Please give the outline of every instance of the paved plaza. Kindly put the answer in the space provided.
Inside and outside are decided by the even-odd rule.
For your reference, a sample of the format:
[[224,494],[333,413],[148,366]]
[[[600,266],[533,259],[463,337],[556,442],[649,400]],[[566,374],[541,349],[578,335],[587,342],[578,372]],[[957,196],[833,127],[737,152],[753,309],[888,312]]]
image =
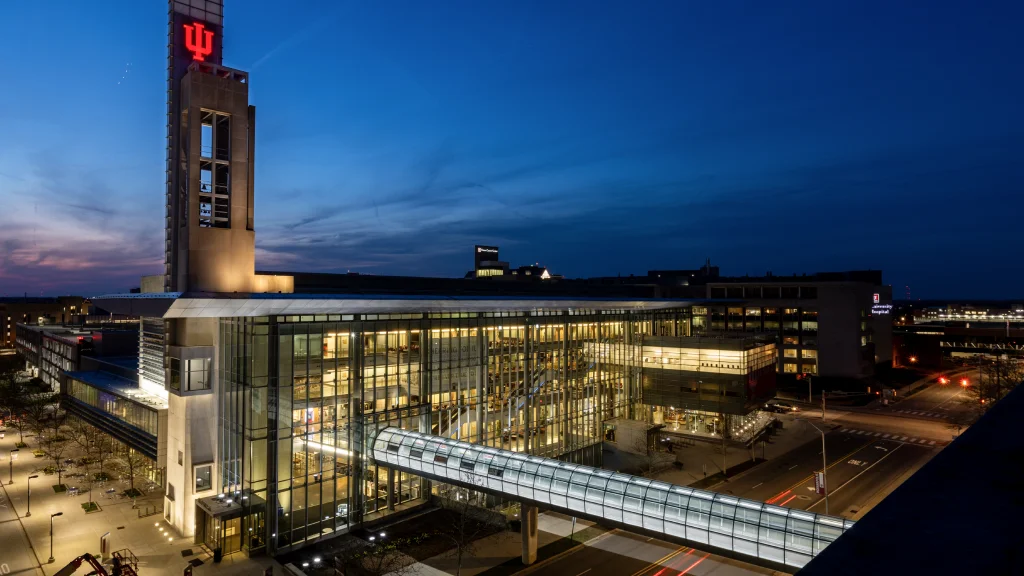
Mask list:
[[[75,558],[87,552],[100,557],[100,538],[105,532],[110,532],[110,552],[127,548],[138,558],[140,575],[145,576],[169,576],[182,574],[189,561],[197,558],[204,563],[193,569],[196,576],[215,573],[224,576],[262,574],[266,567],[273,565],[275,575],[284,575],[284,569],[269,557],[248,558],[241,554],[230,555],[214,568],[211,555],[188,539],[175,534],[159,513],[151,515],[144,514],[160,508],[161,493],[146,494],[133,504],[132,499],[106,494],[107,490],[123,491],[128,487],[117,480],[94,488],[93,501],[99,504],[101,510],[87,514],[81,505],[90,499],[86,493],[75,495],[53,492],[58,476],[44,474],[46,460],[33,457],[32,451],[36,446],[34,437],[26,435],[27,448],[21,448],[13,466],[13,484],[8,484],[10,473],[9,455],[17,440],[17,433],[9,430],[0,443],[0,478],[3,482],[0,501],[0,573],[32,576],[51,576]],[[51,541],[50,534],[51,513],[64,513],[53,519],[53,563],[49,563]],[[31,503],[28,497],[28,476],[36,474],[38,478],[31,480]],[[64,485],[74,486],[76,478],[64,478]],[[90,570],[84,565],[78,571],[83,574]],[[146,483],[137,480],[136,487]],[[189,550],[195,554],[182,555]]]

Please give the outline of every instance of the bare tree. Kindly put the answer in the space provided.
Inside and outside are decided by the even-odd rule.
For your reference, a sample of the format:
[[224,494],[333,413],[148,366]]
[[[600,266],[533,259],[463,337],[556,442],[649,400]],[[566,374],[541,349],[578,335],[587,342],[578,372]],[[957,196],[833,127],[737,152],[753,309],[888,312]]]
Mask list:
[[127,492],[129,496],[136,496],[141,493],[135,487],[135,480],[136,476],[142,473],[150,466],[152,461],[145,455],[127,446],[123,446],[117,453],[115,458],[122,475],[127,475],[129,480],[129,489]]
[[[445,524],[437,534],[446,538],[454,544],[456,561],[456,576],[460,576],[464,557],[472,554],[479,539],[490,534],[507,530],[508,524],[505,515],[486,508],[485,495],[462,487],[446,484],[440,484],[438,503],[443,511]],[[473,483],[474,475],[464,471],[463,480],[468,483]]]
[[640,476],[651,476],[656,470],[658,458],[656,452],[651,449],[649,439],[646,434],[634,436],[632,451],[638,458],[638,467]]
[[336,554],[334,558],[335,572],[345,576],[398,576],[412,573],[412,569],[416,562],[402,552],[402,548],[409,544],[412,539],[400,539],[390,540],[380,539],[369,543],[365,542],[354,543]]
[[1024,362],[1016,359],[1009,359],[998,357],[991,362],[978,357],[979,377],[973,379],[970,373],[965,378],[967,385],[960,403],[963,409],[949,418],[949,426],[958,430],[969,426],[990,409],[993,404],[1001,399],[1024,380]]
[[18,448],[24,447],[24,431],[29,428],[27,418],[29,393],[24,383],[21,379],[20,371],[11,363],[4,363],[4,367],[0,367],[0,410],[4,413],[8,425],[18,430],[19,434]]
[[26,415],[30,429],[40,437],[44,437],[49,434],[53,434],[64,425],[64,417],[59,408],[59,395],[53,394],[33,394],[26,397]]
[[100,446],[106,438],[109,445],[109,437],[91,425],[80,419],[75,418],[71,420],[68,426],[70,438],[73,444],[82,449],[84,455],[80,462],[85,471],[84,484],[89,493],[89,502],[92,503],[93,499],[92,490],[97,479],[95,471],[98,467],[102,467],[102,461],[100,457]]
[[[66,426],[54,424],[52,428],[47,428],[47,433],[41,441],[40,448],[48,459],[53,462],[58,478],[57,486],[63,488],[62,476],[63,472],[63,459],[72,444],[70,432]],[[56,416],[49,421],[57,422],[58,418]]]
[[98,469],[97,480],[106,480],[109,476],[107,472],[107,463],[114,457],[117,446],[115,440],[105,433],[97,433],[93,439],[93,453],[96,459]]

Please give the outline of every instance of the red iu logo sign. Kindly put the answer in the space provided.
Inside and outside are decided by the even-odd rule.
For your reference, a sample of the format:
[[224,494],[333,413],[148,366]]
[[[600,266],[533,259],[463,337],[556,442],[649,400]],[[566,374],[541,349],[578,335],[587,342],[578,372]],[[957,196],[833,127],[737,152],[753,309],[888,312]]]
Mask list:
[[210,30],[205,29],[202,23],[197,22],[191,25],[185,23],[185,43],[186,47],[193,55],[193,59],[197,61],[204,61],[206,56],[211,55],[213,50],[213,40],[214,32]]

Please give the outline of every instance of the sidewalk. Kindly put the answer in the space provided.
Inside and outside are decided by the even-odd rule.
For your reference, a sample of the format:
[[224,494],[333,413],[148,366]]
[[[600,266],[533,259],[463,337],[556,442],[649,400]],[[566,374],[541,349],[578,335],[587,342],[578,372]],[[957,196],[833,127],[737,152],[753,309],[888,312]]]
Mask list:
[[[269,557],[247,558],[242,554],[227,555],[220,564],[214,565],[211,557],[194,544],[191,538],[181,538],[159,514],[141,518],[131,499],[108,499],[101,489],[93,489],[93,500],[101,507],[100,511],[87,514],[80,505],[89,500],[88,495],[69,496],[65,493],[55,493],[51,486],[57,483],[57,475],[45,475],[41,470],[48,464],[42,458],[33,458],[32,451],[36,446],[35,438],[28,435],[24,438],[30,447],[21,449],[13,467],[14,485],[7,485],[9,473],[9,451],[14,448],[18,434],[8,432],[5,439],[0,441],[0,476],[4,484],[0,493],[10,508],[10,521],[5,517],[0,518],[6,548],[21,547],[15,542],[7,540],[14,534],[11,527],[21,525],[37,559],[35,576],[52,576],[75,558],[87,552],[100,557],[100,536],[110,531],[110,552],[127,548],[138,558],[140,574],[144,576],[172,576],[182,574],[189,560],[197,558],[204,562],[193,569],[197,576],[205,574],[224,576],[261,574],[267,566],[275,565],[275,574],[285,574],[284,569]],[[159,505],[163,494],[150,494],[138,499],[138,507]],[[50,553],[50,514],[62,512],[62,516],[53,518],[53,563],[47,563]],[[27,476],[34,474],[40,476],[31,481],[31,517],[25,516],[28,511]],[[106,486],[122,490],[127,487],[115,482],[108,482]],[[183,556],[183,550],[190,550],[196,554]],[[64,478],[65,485],[74,485],[74,481]]]
[[[463,558],[463,564],[461,572],[462,576],[475,576],[496,568],[511,560],[519,561],[522,553],[522,541],[519,532],[502,532],[477,541],[472,554]],[[572,529],[572,519],[557,513],[545,512],[538,515],[538,564],[540,561],[540,551],[543,547],[570,536]],[[415,564],[408,573],[423,576],[437,576],[455,574],[458,565],[453,550]],[[593,526],[592,522],[578,519],[574,533],[578,536],[586,529]]]
[[[702,443],[698,442],[692,445],[675,448],[676,460],[682,463],[682,469],[671,468],[655,474],[653,478],[675,484],[688,485],[703,479],[705,465],[708,477],[723,471],[723,457],[719,443]],[[764,458],[768,460],[778,457],[808,442],[820,437],[818,432],[809,425],[795,421],[795,416],[790,414],[780,414],[776,417],[783,422],[783,428],[778,430],[764,446]],[[730,469],[751,460],[751,451],[743,448],[729,448],[726,457],[726,463]],[[762,458],[762,447],[759,441],[755,446],[754,453],[755,458]]]

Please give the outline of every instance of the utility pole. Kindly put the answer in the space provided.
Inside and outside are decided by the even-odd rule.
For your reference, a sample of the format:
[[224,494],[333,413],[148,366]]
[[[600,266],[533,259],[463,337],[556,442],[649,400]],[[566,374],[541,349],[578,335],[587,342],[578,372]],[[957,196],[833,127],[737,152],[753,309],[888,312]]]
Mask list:
[[824,390],[823,390],[821,395],[822,403],[822,420],[824,424],[824,422],[826,418],[826,394]]
[[808,389],[808,403],[811,404],[813,403],[812,384],[812,380],[810,375],[807,375]]
[[827,463],[825,437],[825,431],[818,427],[808,420],[802,420],[817,430],[821,434],[822,442],[822,455],[823,459],[822,482],[822,487],[824,492],[825,508],[825,513],[829,514],[828,494],[827,477]]

